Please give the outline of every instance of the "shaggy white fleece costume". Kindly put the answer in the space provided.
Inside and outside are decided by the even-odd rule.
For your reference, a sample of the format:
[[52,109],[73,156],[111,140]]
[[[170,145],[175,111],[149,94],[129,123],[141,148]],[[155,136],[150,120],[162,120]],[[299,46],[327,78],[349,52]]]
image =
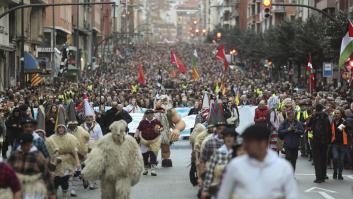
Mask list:
[[135,139],[129,135],[125,135],[127,124],[125,121],[120,120],[111,124],[110,128],[111,132],[106,135],[96,143],[96,145],[88,155],[87,159],[85,162],[86,167],[83,169],[82,173],[85,179],[91,180],[95,180],[99,179],[101,182],[101,187],[102,199],[129,199],[131,186],[133,186],[138,183],[144,168],[142,156],[138,145]]

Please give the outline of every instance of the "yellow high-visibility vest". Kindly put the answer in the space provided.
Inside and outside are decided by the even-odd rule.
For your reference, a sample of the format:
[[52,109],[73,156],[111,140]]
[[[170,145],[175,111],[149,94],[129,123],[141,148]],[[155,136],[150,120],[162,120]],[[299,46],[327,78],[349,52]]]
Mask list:
[[308,139],[312,140],[313,138],[313,131],[308,131]]
[[309,115],[307,111],[305,111],[304,110],[303,115],[304,120],[307,120],[309,117]]
[[131,87],[132,93],[137,93],[139,88],[138,85],[132,85]]

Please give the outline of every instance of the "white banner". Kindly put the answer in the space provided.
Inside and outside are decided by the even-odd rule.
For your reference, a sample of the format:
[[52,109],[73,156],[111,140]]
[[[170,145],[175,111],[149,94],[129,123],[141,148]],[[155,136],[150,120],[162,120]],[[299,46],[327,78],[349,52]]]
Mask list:
[[[255,110],[258,106],[239,106],[238,108],[240,116],[240,123],[238,127],[236,129],[239,134],[241,134],[246,128],[254,123]],[[181,133],[181,138],[190,136],[190,129],[194,127],[196,115],[192,115],[188,116],[188,114],[190,110],[190,108],[176,108],[176,110],[180,115],[185,122],[186,126],[185,130]],[[130,114],[132,118],[132,122],[128,124],[128,126],[130,133],[135,133],[138,126],[143,117],[144,113],[130,113]],[[106,107],[106,111],[110,109],[110,107]],[[95,107],[96,110],[99,107]],[[147,109],[143,109],[144,112]]]
[[240,123],[238,127],[236,129],[237,132],[241,135],[246,128],[253,124],[254,124],[255,110],[258,107],[256,106],[239,106],[238,108],[240,116]]

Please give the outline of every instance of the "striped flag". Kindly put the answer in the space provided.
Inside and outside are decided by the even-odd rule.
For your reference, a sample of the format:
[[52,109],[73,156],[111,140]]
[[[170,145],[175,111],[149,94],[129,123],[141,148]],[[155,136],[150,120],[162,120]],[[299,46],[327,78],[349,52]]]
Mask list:
[[239,92],[237,92],[235,99],[235,104],[238,106],[240,103],[240,99]]
[[220,90],[223,96],[225,96],[227,91],[226,85],[225,84],[223,80],[222,80],[220,88]]
[[217,80],[215,83],[215,89],[214,90],[215,94],[218,94],[220,92],[220,88]]
[[349,62],[350,57],[353,52],[353,26],[351,22],[349,22],[348,26],[348,30],[344,37],[342,39],[340,52],[339,63],[339,67],[344,67],[345,64],[348,60]]
[[192,60],[192,79],[197,81],[200,80],[200,76],[198,72],[197,67],[198,57],[196,49],[195,49],[193,53]]
[[31,86],[37,86],[43,81],[43,77],[39,74],[37,73],[33,75],[31,79]]

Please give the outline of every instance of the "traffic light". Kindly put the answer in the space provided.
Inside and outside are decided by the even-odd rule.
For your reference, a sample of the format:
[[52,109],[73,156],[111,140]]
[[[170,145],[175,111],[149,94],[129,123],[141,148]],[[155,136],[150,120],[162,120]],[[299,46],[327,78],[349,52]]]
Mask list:
[[264,17],[267,18],[272,14],[270,14],[272,5],[272,0],[263,0],[264,13]]

